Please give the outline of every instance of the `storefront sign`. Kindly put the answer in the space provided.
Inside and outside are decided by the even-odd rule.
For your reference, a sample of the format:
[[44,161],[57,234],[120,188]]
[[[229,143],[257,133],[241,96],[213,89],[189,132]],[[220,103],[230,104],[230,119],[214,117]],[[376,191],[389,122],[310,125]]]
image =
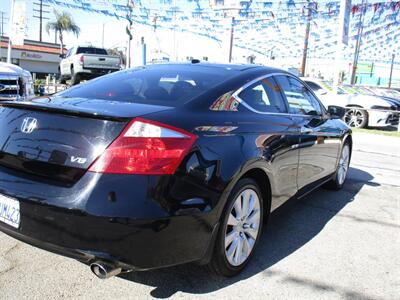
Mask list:
[[43,58],[41,54],[36,53],[22,52],[21,51],[21,56],[20,54],[21,59],[41,59]]

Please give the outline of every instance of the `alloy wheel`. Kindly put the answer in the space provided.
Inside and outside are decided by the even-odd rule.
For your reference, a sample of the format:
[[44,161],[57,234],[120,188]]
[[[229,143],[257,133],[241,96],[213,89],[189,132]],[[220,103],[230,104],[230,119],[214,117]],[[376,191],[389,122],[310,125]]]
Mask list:
[[348,109],[345,114],[345,122],[351,127],[362,127],[363,124],[365,119],[365,114],[359,109]]
[[228,261],[232,266],[239,266],[245,262],[252,252],[260,229],[260,218],[261,214],[260,207],[260,200],[256,192],[252,189],[244,189],[235,200],[234,204],[229,214],[225,235],[225,254]]
[[348,171],[349,165],[350,152],[349,147],[346,143],[343,148],[339,162],[339,164],[337,174],[337,180],[339,185],[342,185],[344,182]]

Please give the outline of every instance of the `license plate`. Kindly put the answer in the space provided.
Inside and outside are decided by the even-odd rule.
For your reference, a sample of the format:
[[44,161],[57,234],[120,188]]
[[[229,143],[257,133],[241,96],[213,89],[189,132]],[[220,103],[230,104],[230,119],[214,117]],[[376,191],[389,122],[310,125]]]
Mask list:
[[13,227],[18,228],[19,228],[20,222],[20,205],[19,201],[10,198],[0,194],[0,222],[3,222]]

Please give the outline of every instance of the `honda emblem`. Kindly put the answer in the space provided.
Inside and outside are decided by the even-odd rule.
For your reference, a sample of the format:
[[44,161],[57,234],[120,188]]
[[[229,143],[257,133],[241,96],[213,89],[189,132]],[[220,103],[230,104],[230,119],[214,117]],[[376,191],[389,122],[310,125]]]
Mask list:
[[24,119],[21,126],[21,132],[26,133],[24,134],[29,134],[33,132],[37,127],[37,119],[29,117],[28,117]]

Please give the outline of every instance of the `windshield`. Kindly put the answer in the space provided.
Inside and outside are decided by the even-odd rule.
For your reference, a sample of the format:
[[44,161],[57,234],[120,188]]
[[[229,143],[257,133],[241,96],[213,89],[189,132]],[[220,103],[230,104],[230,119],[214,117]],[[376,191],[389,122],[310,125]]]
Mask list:
[[[331,82],[327,81],[321,81],[320,84],[327,90],[331,92],[333,92],[334,88],[333,84]],[[337,89],[337,94],[346,94],[346,93],[343,89],[343,88],[338,86]]]
[[342,88],[345,92],[345,93],[353,95],[357,94],[361,94],[360,93],[355,87],[347,86],[342,86]]
[[187,65],[160,65],[143,68],[137,68],[119,72],[98,78],[90,81],[85,84],[79,85],[57,94],[58,97],[73,98],[78,98],[101,99],[114,101],[129,102],[175,106],[193,99],[208,90],[216,86],[235,75],[237,71],[220,68],[213,70],[213,68]]

